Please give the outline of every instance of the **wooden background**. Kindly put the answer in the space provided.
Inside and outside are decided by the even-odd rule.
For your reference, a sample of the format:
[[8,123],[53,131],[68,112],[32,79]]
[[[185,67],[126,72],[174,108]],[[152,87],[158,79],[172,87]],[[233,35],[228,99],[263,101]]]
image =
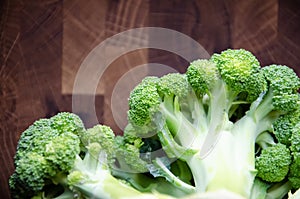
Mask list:
[[[77,70],[80,64],[90,51],[103,40],[122,31],[137,27],[145,27],[149,26],[169,28],[185,33],[200,43],[210,54],[229,48],[244,48],[253,52],[264,65],[275,63],[288,65],[300,73],[300,0],[294,0],[191,0],[187,1],[177,0],[92,0],[88,1],[80,0],[7,0],[0,3],[0,51],[0,149],[0,197],[4,199],[9,198],[7,181],[13,170],[13,158],[17,141],[21,132],[25,129],[35,120],[42,117],[49,117],[60,111],[72,111],[72,88]],[[180,57],[165,51],[150,49],[144,49],[120,56],[105,72],[105,76],[100,81],[95,98],[98,118],[99,122],[111,125],[117,134],[122,132],[114,122],[110,108],[112,91],[118,80],[129,70],[141,64],[152,62],[162,63],[173,67],[180,72],[184,72],[188,63]],[[89,119],[89,113],[84,111],[80,115],[88,127],[94,124]],[[111,46],[111,49],[118,48],[118,44]]]

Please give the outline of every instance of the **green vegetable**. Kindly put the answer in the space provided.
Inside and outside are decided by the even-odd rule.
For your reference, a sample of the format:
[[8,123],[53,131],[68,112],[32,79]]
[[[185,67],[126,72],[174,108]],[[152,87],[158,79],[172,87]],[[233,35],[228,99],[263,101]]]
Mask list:
[[[22,134],[19,141],[15,158],[15,166],[16,168],[9,181],[10,186],[13,198],[29,198],[43,191],[47,188],[51,188],[50,184],[55,184],[59,183],[64,185],[66,176],[71,169],[72,169],[76,159],[80,152],[80,136],[84,135],[85,129],[81,120],[77,115],[70,113],[60,113],[49,119],[41,119],[35,122],[26,130]],[[62,186],[57,192],[68,192],[67,186]]]
[[[280,65],[273,65],[261,67],[254,55],[244,49],[236,50],[229,49],[219,54],[214,54],[210,60],[197,60],[191,63],[185,74],[169,74],[160,78],[152,77],[145,78],[131,93],[129,100],[129,109],[128,113],[129,125],[135,129],[135,136],[150,140],[158,140],[165,154],[152,158],[150,172],[157,176],[157,169],[161,176],[174,183],[177,187],[188,193],[210,192],[225,189],[249,199],[256,177],[273,184],[289,181],[289,189],[285,190],[284,196],[290,189],[299,189],[299,162],[299,141],[290,147],[291,138],[299,134],[295,127],[299,122],[299,94],[300,80],[294,71],[289,67]],[[168,161],[160,161],[166,159],[170,162],[180,160],[185,162],[193,176],[191,181],[187,182],[174,175],[168,166]]]
[[98,124],[87,130],[78,116],[71,113],[61,113],[51,118],[38,120],[21,134],[15,157],[15,171],[11,176],[9,182],[13,198],[84,198],[105,198],[109,199],[142,198],[164,199],[222,198],[267,199],[296,198],[300,188],[300,97],[299,92],[300,80],[292,68],[282,65],[272,65],[261,67],[256,57],[250,52],[243,49],[236,50],[230,49],[214,55],[208,60],[201,59],[191,62],[185,74],[173,73],[158,77],[146,77],[131,91],[129,99],[128,122],[123,134],[116,136],[110,127]]

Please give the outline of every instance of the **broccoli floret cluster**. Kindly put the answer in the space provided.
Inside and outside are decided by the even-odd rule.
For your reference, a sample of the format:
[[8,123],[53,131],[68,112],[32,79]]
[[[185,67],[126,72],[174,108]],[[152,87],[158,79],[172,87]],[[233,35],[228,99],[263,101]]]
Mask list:
[[[75,114],[66,112],[62,112],[50,118],[45,118],[37,120],[22,133],[18,143],[15,159],[15,170],[9,180],[9,184],[12,198],[21,199],[27,198],[38,199],[56,198],[54,199],[77,198],[85,199],[88,198],[150,198],[169,198],[162,194],[154,194],[142,193],[142,192],[167,189],[174,186],[161,180],[154,180],[143,174],[147,168],[145,163],[140,157],[140,153],[139,149],[143,143],[142,139],[136,139],[130,135],[129,130],[126,136],[116,136],[110,127],[98,124],[93,127],[86,129],[81,119]],[[157,181],[161,181],[161,185],[158,188]],[[134,174],[130,171],[136,171]]]
[[25,198],[33,195],[39,192],[42,192],[47,185],[53,183],[59,183],[59,181],[63,180],[63,176],[73,167],[76,158],[80,152],[80,137],[84,134],[85,130],[84,125],[81,120],[77,115],[70,113],[60,113],[49,119],[41,119],[36,121],[27,129],[23,132],[18,143],[17,150],[15,157],[15,165],[16,169],[9,182],[13,197],[16,198]]
[[[299,188],[299,162],[299,142],[296,137],[300,134],[296,127],[299,122],[299,93],[300,81],[293,69],[283,65],[272,65],[261,67],[256,57],[250,52],[243,49],[229,49],[219,54],[215,53],[209,60],[196,60],[191,63],[185,74],[174,73],[166,75],[160,78],[154,77],[146,77],[131,93],[129,99],[128,125],[135,129],[135,136],[149,140],[159,140],[163,152],[152,158],[150,170],[154,175],[158,173],[167,180],[176,182],[177,187],[189,193],[194,192],[207,192],[225,189],[249,199],[257,178],[270,185],[269,191],[271,195],[271,187],[279,187],[280,182],[285,188],[277,189],[278,195],[282,194]],[[175,176],[171,169],[171,165],[178,161],[184,161],[193,177],[188,183]]]

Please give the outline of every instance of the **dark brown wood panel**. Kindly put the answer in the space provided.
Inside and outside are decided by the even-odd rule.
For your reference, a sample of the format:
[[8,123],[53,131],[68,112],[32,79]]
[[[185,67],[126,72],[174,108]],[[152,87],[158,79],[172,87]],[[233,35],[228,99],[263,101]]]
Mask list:
[[1,63],[4,67],[1,74],[6,74],[14,79],[12,82],[1,77],[1,87],[12,87],[12,95],[4,109],[9,109],[10,113],[12,117],[5,120],[1,120],[1,165],[0,172],[2,176],[0,180],[1,198],[9,198],[8,183],[8,178],[13,171],[13,158],[20,133],[30,125],[34,120],[44,117],[49,117],[59,111],[67,110],[71,111],[69,104],[71,103],[70,97],[63,97],[60,92],[61,88],[61,50],[62,28],[62,1],[46,1],[42,2],[28,1],[16,1],[12,0],[6,2],[1,20],[5,25],[4,29],[5,33],[1,42],[3,46],[2,55],[8,55],[9,51],[5,53],[5,49],[12,49],[8,58]]
[[18,83],[18,68],[20,64],[19,60],[14,58],[18,57],[18,45],[20,37],[19,20],[19,13],[22,7],[14,2],[7,3],[2,1],[0,11],[0,28],[1,32],[0,37],[0,92],[0,149],[0,192],[1,198],[9,198],[8,183],[8,179],[14,168],[13,161],[18,135],[17,127],[18,117],[16,111],[16,106],[19,87]]
[[[189,36],[203,46],[209,54],[228,48],[230,45],[229,18],[229,14],[223,1],[213,0],[195,0],[182,2],[177,0],[167,1],[153,0],[150,5],[149,16],[149,26],[167,28],[181,32]],[[159,50],[149,50],[149,62],[155,62],[162,63],[175,68],[180,72],[184,72],[188,64],[184,59],[168,52],[163,52]]]

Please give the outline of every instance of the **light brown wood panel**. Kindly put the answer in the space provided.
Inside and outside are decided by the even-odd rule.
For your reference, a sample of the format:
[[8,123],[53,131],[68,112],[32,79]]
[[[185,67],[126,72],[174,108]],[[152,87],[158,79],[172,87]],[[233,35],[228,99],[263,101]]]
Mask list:
[[[125,55],[121,55],[108,67],[103,75],[103,77],[100,81],[100,85],[105,84],[104,115],[104,123],[110,126],[118,134],[122,134],[122,130],[124,126],[124,122],[117,122],[120,121],[124,121],[124,119],[117,119],[121,117],[126,117],[127,103],[127,98],[122,95],[116,95],[113,97],[119,98],[121,102],[120,101],[119,112],[113,113],[111,107],[113,106],[112,101],[112,94],[119,79],[136,66],[147,63],[148,59],[148,49],[144,49],[126,53]],[[108,10],[105,20],[105,25],[106,37],[108,38],[121,32],[135,28],[143,27],[148,25],[149,1],[139,0],[119,0],[117,1],[109,1]],[[126,48],[128,46],[133,46],[137,45],[141,42],[147,42],[147,35],[129,35],[129,37],[125,40],[118,40],[114,43],[108,42],[106,48],[107,51],[118,52],[118,48]],[[135,82],[135,77],[131,76],[132,82]]]

